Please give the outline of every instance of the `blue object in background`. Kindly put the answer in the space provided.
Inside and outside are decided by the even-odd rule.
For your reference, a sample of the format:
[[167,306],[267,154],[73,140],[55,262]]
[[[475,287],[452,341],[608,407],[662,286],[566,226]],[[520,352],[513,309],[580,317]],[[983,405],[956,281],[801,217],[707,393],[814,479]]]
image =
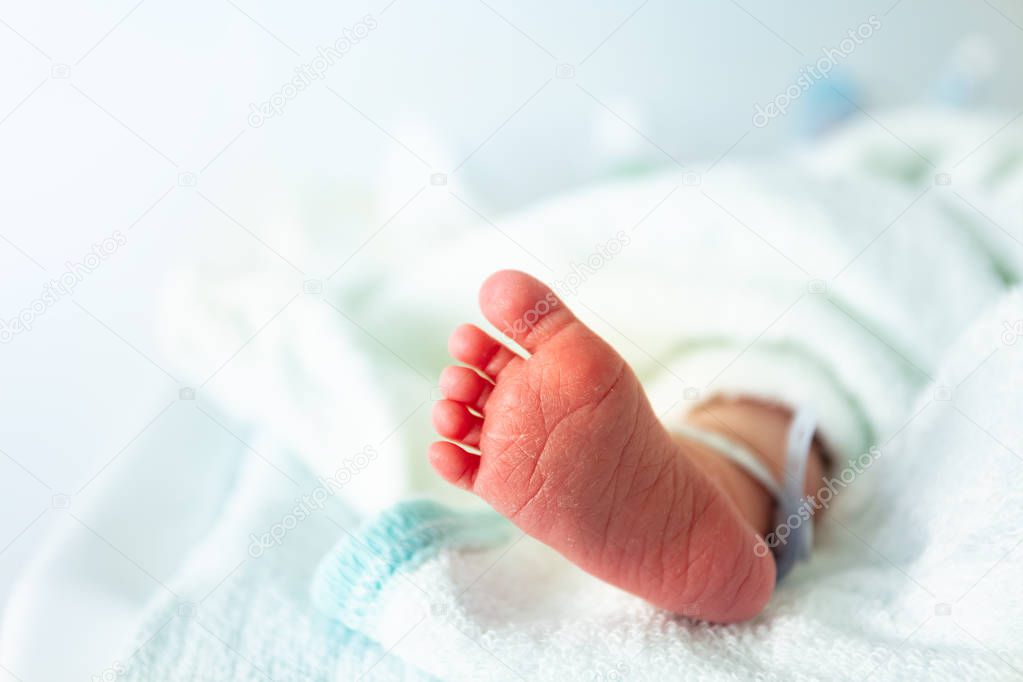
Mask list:
[[803,95],[795,111],[795,124],[798,134],[804,137],[816,137],[834,128],[857,112],[856,103],[863,101],[859,83],[836,67],[827,78],[815,82]]

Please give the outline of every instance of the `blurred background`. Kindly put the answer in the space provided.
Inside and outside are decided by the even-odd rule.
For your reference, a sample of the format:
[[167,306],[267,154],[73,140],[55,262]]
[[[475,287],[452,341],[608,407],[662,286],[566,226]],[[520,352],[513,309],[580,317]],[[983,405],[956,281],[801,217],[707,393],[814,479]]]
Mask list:
[[[938,106],[996,111],[1006,126],[1022,126],[1023,85],[1017,65],[1023,64],[1023,1],[889,0],[833,5],[811,2],[634,0],[630,2],[464,0],[442,3],[401,0],[289,4],[246,0],[176,2],[127,0],[101,3],[0,2],[0,320],[0,505],[0,611],[20,573],[45,538],[82,522],[73,516],[127,461],[159,452],[150,480],[119,491],[126,511],[173,515],[175,508],[211,503],[184,481],[180,453],[251,450],[244,421],[201,400],[207,393],[253,390],[245,369],[260,359],[262,335],[297,295],[321,293],[361,265],[403,248],[398,228],[486,220],[598,180],[676,165],[699,172],[726,155],[759,156],[789,152],[846,118],[868,118],[887,130],[897,108]],[[211,306],[206,281],[239,281],[233,295],[255,313],[230,320],[239,337],[188,311]],[[828,76],[763,125],[754,117],[830,50],[844,50]],[[100,528],[94,541],[117,555],[134,540]],[[397,428],[425,431],[430,410],[417,408]],[[147,506],[146,485],[172,488],[155,510]],[[842,41],[866,23],[871,35],[845,52]],[[370,321],[349,320],[371,338],[388,340]],[[184,278],[202,262],[205,275],[186,287]],[[36,304],[24,330],[11,323]],[[428,400],[431,377],[416,389]]]

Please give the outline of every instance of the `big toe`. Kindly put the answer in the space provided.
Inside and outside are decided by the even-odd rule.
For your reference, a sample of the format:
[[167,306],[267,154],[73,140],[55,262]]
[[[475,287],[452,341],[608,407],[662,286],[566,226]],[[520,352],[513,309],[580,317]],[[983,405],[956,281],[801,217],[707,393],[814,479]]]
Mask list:
[[537,279],[525,273],[512,270],[502,270],[491,275],[482,285],[479,296],[480,308],[486,318],[506,335],[514,340],[529,352],[534,352],[545,342],[578,322],[573,314],[550,288]]

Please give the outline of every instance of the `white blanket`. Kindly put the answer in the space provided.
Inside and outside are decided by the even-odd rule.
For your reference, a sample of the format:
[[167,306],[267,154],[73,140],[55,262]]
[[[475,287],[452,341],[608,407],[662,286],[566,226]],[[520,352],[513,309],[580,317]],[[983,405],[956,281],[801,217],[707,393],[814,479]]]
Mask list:
[[[445,679],[535,680],[704,679],[1018,679],[1023,673],[1023,596],[1018,585],[1023,572],[1023,397],[1023,342],[1007,347],[1000,339],[1005,321],[1023,318],[1023,292],[1016,292],[981,319],[943,365],[936,379],[953,390],[950,396],[924,391],[898,434],[881,443],[871,464],[849,479],[849,488],[871,488],[868,504],[847,504],[839,491],[821,530],[812,561],[793,572],[761,616],[749,623],[725,627],[697,624],[668,616],[579,571],[551,551],[520,534],[481,550],[447,550],[389,580],[360,601],[349,592],[377,568],[371,561],[356,571],[348,555],[367,555],[365,537],[343,543],[324,570],[318,595],[346,625],[360,630],[411,665]],[[389,536],[390,545],[416,540],[414,530]],[[394,523],[385,515],[376,524]]]
[[[761,669],[781,677],[943,674],[984,678],[1017,676],[1021,666],[1018,595],[1020,515],[1019,345],[997,345],[1023,314],[1018,296],[1007,298],[944,363],[951,344],[1020,276],[1023,181],[1019,140],[1006,131],[997,145],[976,146],[999,127],[994,121],[914,114],[919,137],[895,142],[870,125],[847,131],[813,154],[772,164],[720,165],[705,173],[617,181],[498,222],[464,193],[423,194],[423,205],[395,217],[330,283],[324,296],[306,295],[290,303],[278,324],[243,270],[226,279],[224,263],[190,276],[196,297],[179,281],[169,305],[174,327],[210,330],[176,343],[181,353],[220,362],[224,347],[239,347],[259,328],[259,336],[206,391],[204,405],[240,431],[253,450],[230,453],[190,479],[204,500],[224,500],[179,514],[157,534],[151,519],[134,529],[133,554],[151,550],[176,559],[175,580],[125,591],[119,574],[98,570],[103,561],[73,530],[56,540],[28,574],[4,618],[0,659],[45,679],[64,677],[49,649],[60,641],[74,642],[98,673],[117,661],[138,679],[265,679],[328,678],[344,667],[387,679],[424,674],[462,680],[481,667],[498,675],[572,678],[692,670],[694,675],[725,678]],[[792,575],[760,619],[725,629],[679,622],[585,576],[527,538],[506,547],[475,536],[432,555],[419,552],[395,580],[381,581],[357,616],[323,588],[310,600],[311,573],[324,555],[346,567],[353,547],[330,548],[359,515],[385,510],[412,490],[432,490],[466,506],[474,502],[437,484],[422,462],[433,379],[444,362],[444,338],[455,323],[474,318],[477,283],[497,267],[521,267],[559,284],[569,303],[638,368],[665,419],[718,391],[815,405],[838,470],[876,445],[882,456],[839,493],[822,523],[813,561]],[[369,445],[375,454],[366,465],[349,463],[350,480],[333,496],[335,523],[304,522],[257,558],[251,540],[287,520],[296,499]],[[146,478],[154,460],[142,458],[110,482],[94,514],[118,515],[116,491]],[[39,617],[64,593],[82,599],[64,626]],[[422,614],[415,586],[427,589],[435,608],[406,638],[398,639]],[[617,255],[594,257],[614,239],[626,243]],[[290,631],[288,646],[269,646],[275,632]],[[185,460],[205,463],[211,453],[196,452]],[[108,627],[89,629],[99,611]],[[467,227],[428,230],[436,222]],[[205,299],[205,310],[183,303]],[[264,459],[289,473],[286,481]],[[115,598],[122,609],[102,611]]]
[[[1020,378],[1023,374],[1023,340],[1006,345],[1005,321],[1023,319],[1023,292],[1016,292],[981,318],[943,364],[936,379],[953,392],[923,392],[901,430],[881,444],[873,461],[843,485],[820,527],[814,558],[791,574],[763,614],[751,622],[722,628],[674,618],[583,573],[545,547],[491,517],[447,511],[427,502],[405,502],[350,533],[351,519],[336,498],[273,546],[233,568],[212,558],[238,553],[250,528],[271,528],[295,504],[265,467],[251,462],[206,542],[199,546],[174,588],[199,604],[160,597],[123,659],[125,680],[405,680],[746,679],[1018,679],[1023,666],[1023,605],[1017,585],[1023,570],[1023,475]],[[864,504],[849,503],[844,491],[871,487]],[[317,482],[306,476],[302,488],[315,491]]]

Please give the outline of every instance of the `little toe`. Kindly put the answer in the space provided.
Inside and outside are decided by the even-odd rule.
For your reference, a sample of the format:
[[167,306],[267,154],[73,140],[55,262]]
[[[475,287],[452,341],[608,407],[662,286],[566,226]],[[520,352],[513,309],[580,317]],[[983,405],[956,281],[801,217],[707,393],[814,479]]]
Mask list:
[[445,438],[474,447],[479,444],[483,421],[480,417],[469,412],[466,406],[461,403],[450,400],[441,400],[434,405],[432,416],[433,424],[438,434]]
[[454,358],[477,369],[489,378],[494,379],[508,366],[516,361],[521,361],[522,357],[474,325],[466,324],[457,328],[452,334],[449,340],[449,351]]
[[445,441],[440,441],[432,444],[428,450],[428,457],[435,471],[448,482],[464,490],[472,490],[480,465],[480,458],[455,444]]
[[518,271],[504,270],[491,275],[482,285],[479,296],[480,308],[489,321],[531,353],[535,352],[541,345],[568,327],[575,325],[585,329],[577,320],[574,315],[549,287],[530,275]]
[[474,410],[482,413],[485,403],[493,388],[493,384],[474,370],[466,367],[456,366],[449,366],[444,369],[439,380],[439,385],[445,397],[451,400],[465,404]]

